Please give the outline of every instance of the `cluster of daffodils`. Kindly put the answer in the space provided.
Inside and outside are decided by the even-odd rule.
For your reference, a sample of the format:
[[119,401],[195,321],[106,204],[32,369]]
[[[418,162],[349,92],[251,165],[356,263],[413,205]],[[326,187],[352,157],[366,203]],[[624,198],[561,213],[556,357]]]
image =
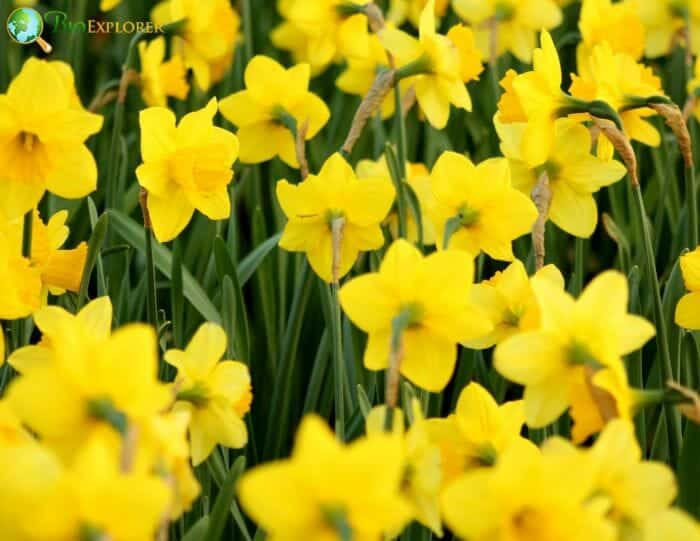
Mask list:
[[[119,80],[84,108],[68,63],[28,58],[0,98],[0,382],[0,537],[13,541],[152,541],[220,539],[230,513],[247,540],[374,541],[423,534],[482,541],[700,541],[700,522],[675,505],[679,490],[672,466],[693,461],[682,442],[700,416],[699,369],[688,363],[700,326],[700,226],[690,123],[700,119],[700,62],[692,63],[700,42],[700,0],[582,0],[578,22],[575,71],[566,87],[555,36],[571,10],[564,0],[280,0],[269,40],[289,63],[253,51],[254,13],[245,12],[245,23],[229,0],[163,0],[148,14],[164,35],[135,35]],[[676,156],[667,151],[674,138],[684,165],[687,202],[671,226],[686,229],[671,249],[675,269],[663,293],[636,159],[640,148],[664,148],[654,156],[657,178]],[[620,248],[621,268],[637,276],[622,254],[626,231],[600,215],[602,197],[631,218],[640,246],[625,247],[645,262],[643,286],[619,271],[587,264],[584,247],[603,221]],[[102,267],[123,248],[113,242],[117,234],[145,256],[146,324],[112,315],[129,291],[130,258],[118,302]],[[408,141],[406,119],[432,133],[473,130],[473,109],[486,109],[493,154],[462,152],[449,140],[413,162],[428,137]],[[307,376],[295,356],[310,356],[299,335],[318,317],[302,318],[315,274],[326,327],[310,377],[325,407],[308,398],[303,408],[291,403]],[[281,254],[259,287],[267,341],[283,340],[283,352],[244,355],[265,340],[249,336],[246,282],[275,244],[296,258]],[[670,98],[648,60],[666,56],[685,48],[688,102],[682,111]],[[195,210],[221,235],[196,274],[186,269],[181,242],[200,242]],[[107,235],[94,219],[92,239],[76,239],[81,200],[86,200],[91,219],[99,205],[121,225]],[[99,172],[92,138],[103,130],[101,111],[113,101],[112,136],[109,165]],[[549,252],[552,236],[575,245],[573,280],[567,280]],[[274,223],[278,234],[238,262],[240,231],[258,233]],[[137,138],[123,134],[131,84],[140,92]],[[253,418],[251,374],[274,390]],[[249,442],[253,468],[218,476]],[[348,127],[336,122],[344,92],[360,103]],[[257,208],[259,223],[238,225],[237,204],[249,198]],[[205,318],[219,309],[220,322],[181,321],[185,297]],[[138,196],[145,237],[138,243],[131,218]],[[287,323],[287,281],[292,274],[300,277]],[[99,9],[115,14],[128,8],[119,0],[101,0]],[[374,134],[371,156],[358,143],[370,122]],[[267,413],[265,449],[256,442],[257,421]],[[668,451],[670,465],[647,459],[649,449]],[[482,76],[492,83],[490,101],[475,92]],[[296,436],[287,459],[285,429],[294,419]],[[335,99],[322,95],[321,77],[331,77]],[[648,422],[637,415],[651,406],[662,412]],[[647,376],[642,351],[657,355]],[[651,444],[643,434],[652,423],[658,427]],[[348,135],[339,148],[330,144],[343,129]],[[284,291],[270,296],[274,273]],[[242,198],[233,177],[248,179]],[[664,233],[663,212],[652,225]],[[631,298],[643,288],[648,304]],[[168,279],[156,284],[156,266]]]
[[54,305],[35,311],[32,317],[42,334],[39,343],[14,350],[7,361],[18,372],[0,403],[0,463],[1,467],[0,516],[7,539],[27,540],[107,538],[117,541],[150,540],[191,507],[201,490],[191,466],[201,464],[219,444],[238,449],[247,444],[247,430],[243,418],[250,407],[252,398],[249,373],[244,363],[222,359],[228,341],[221,327],[213,324],[202,324],[185,350],[171,349],[164,354],[165,360],[178,370],[172,384],[158,380],[158,349],[155,329],[136,322],[112,331],[112,306],[107,296],[94,299],[74,315]]
[[673,471],[665,464],[643,460],[631,423],[622,419],[611,421],[591,448],[579,448],[559,436],[548,439],[539,448],[520,435],[525,416],[523,401],[506,402],[499,406],[486,389],[473,382],[460,393],[455,412],[444,418],[424,418],[416,398],[405,411],[394,410],[394,428],[388,433],[382,428],[386,410],[384,405],[369,411],[366,420],[366,434],[347,446],[339,443],[324,422],[314,415],[304,418],[298,431],[291,457],[254,468],[242,478],[237,488],[244,508],[273,539],[377,539],[394,536],[414,519],[438,536],[443,537],[445,526],[464,539],[475,540],[555,541],[565,539],[615,541],[638,539],[649,541],[700,540],[700,527],[686,514],[670,506],[677,492]]

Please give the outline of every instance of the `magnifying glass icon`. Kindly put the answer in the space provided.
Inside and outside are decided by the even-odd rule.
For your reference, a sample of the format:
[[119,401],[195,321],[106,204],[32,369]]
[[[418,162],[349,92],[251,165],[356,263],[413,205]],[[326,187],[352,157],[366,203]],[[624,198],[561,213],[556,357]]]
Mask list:
[[39,12],[32,8],[28,7],[21,7],[12,11],[9,16],[6,23],[6,28],[9,35],[12,40],[19,44],[26,45],[33,43],[37,43],[46,54],[51,53],[53,49],[51,45],[41,37],[44,29],[44,22],[42,17]]

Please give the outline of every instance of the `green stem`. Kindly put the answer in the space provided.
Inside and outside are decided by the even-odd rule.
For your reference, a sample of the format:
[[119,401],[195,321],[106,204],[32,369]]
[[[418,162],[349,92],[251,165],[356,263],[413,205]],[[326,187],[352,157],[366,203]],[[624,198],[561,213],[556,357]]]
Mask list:
[[33,208],[24,215],[23,229],[22,246],[22,256],[28,259],[32,258],[31,257],[32,239],[33,215]]
[[[684,167],[685,174],[686,196],[688,206],[689,228],[689,248],[693,249],[698,246],[698,239],[699,229],[698,221],[697,184],[695,176],[695,167],[692,163]],[[694,140],[695,134],[695,128],[693,119],[689,119],[690,127],[691,140]]]
[[148,322],[156,328],[158,328],[157,303],[155,264],[153,254],[153,236],[150,227],[144,227],[145,234],[146,256],[147,286],[147,314]]
[[341,441],[345,441],[345,409],[344,392],[345,370],[343,352],[342,335],[341,312],[338,294],[339,290],[339,286],[337,282],[331,285],[331,324],[333,368],[334,385],[335,421],[335,429],[337,437]]
[[250,61],[254,54],[254,47],[253,38],[254,32],[252,21],[251,0],[242,0],[243,30],[244,28],[244,47],[246,63]]
[[399,183],[397,189],[397,197],[400,198],[405,209],[405,199],[403,193],[403,183],[406,179],[407,147],[407,139],[405,122],[400,87],[398,83],[394,86],[395,114],[395,124],[397,139],[397,154]]
[[[118,171],[119,141],[121,134],[123,125],[125,110],[125,97],[126,91],[123,95],[115,101],[115,105],[109,155],[109,163],[107,169],[106,206],[109,208],[114,208],[116,203],[117,195],[117,179]],[[125,62],[122,67],[122,80],[120,80],[120,85],[127,84],[121,81],[128,76],[127,74],[133,63],[137,43],[145,34],[142,32],[137,32],[130,41]]]
[[[668,334],[665,320],[651,233],[640,185],[632,186],[643,236],[647,275],[650,288],[653,294],[654,316],[657,332],[657,345],[661,360],[662,375],[665,382],[673,378],[673,370],[668,340]],[[682,434],[679,414],[673,406],[666,404],[664,407],[667,423],[670,455],[672,463],[676,463],[681,448]]]
[[583,289],[585,266],[585,239],[576,237],[575,240],[575,265],[573,289],[572,293],[576,296],[580,295]]

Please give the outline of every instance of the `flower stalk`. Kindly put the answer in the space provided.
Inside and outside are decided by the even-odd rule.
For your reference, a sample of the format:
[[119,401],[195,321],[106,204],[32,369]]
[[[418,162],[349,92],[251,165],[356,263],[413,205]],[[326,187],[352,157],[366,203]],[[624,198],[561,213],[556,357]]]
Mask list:
[[155,263],[153,255],[153,236],[149,211],[147,206],[148,192],[142,187],[139,193],[139,202],[143,217],[145,238],[146,254],[147,290],[147,297],[146,301],[148,322],[157,329],[158,327],[157,304],[157,299],[155,273]]
[[333,219],[331,223],[332,241],[332,272],[331,295],[331,320],[332,350],[335,388],[334,392],[335,406],[335,430],[339,441],[345,441],[345,391],[344,387],[345,377],[345,365],[343,356],[342,327],[341,313],[339,297],[339,273],[345,218],[341,216]]

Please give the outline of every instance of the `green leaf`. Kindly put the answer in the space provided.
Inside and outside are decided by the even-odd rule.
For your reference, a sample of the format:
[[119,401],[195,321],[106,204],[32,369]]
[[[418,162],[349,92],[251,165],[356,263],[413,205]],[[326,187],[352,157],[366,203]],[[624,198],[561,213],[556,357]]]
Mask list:
[[[185,296],[206,320],[221,323],[221,316],[203,289],[188,270],[183,265],[182,272],[183,291]],[[135,248],[145,254],[145,240],[143,234],[143,227],[130,218],[115,209],[110,209],[108,212],[112,219],[113,226],[124,239]],[[155,243],[153,250],[154,261],[160,272],[170,279],[172,275],[172,254],[168,249],[159,243]]]
[[[220,490],[210,514],[210,521],[205,535],[202,541],[220,541],[235,494],[235,483],[244,470],[245,466],[245,456],[240,456],[233,464],[220,486]],[[215,448],[214,453],[219,453]]]
[[201,541],[203,540],[209,525],[210,520],[208,515],[204,515],[188,530],[182,539],[182,541]]
[[694,423],[689,421],[685,432],[682,449],[679,462],[677,476],[679,484],[679,490],[678,505],[700,520],[700,485],[697,481],[700,477],[700,460],[697,459],[700,454],[700,426]]
[[78,309],[82,307],[87,297],[87,292],[92,272],[98,259],[100,250],[105,238],[109,218],[107,214],[103,214],[97,221],[94,226],[92,234],[88,243],[88,248],[85,266],[83,272],[77,305]]
[[[103,265],[102,256],[98,253],[96,262],[97,270],[97,286],[98,296],[103,296],[107,294],[106,283]],[[98,213],[94,202],[91,197],[87,197],[87,202],[91,227],[93,232],[99,219]]]
[[214,251],[218,275],[223,287],[222,300],[222,314],[225,329],[229,338],[229,343],[234,346],[235,352],[229,351],[229,355],[234,354],[238,360],[250,364],[250,340],[248,320],[245,304],[241,287],[238,281],[238,274],[235,264],[230,256],[225,242],[221,237],[217,237],[214,242]]
[[258,267],[269,253],[276,247],[281,237],[281,233],[274,235],[258,246],[239,262],[238,267],[239,281],[242,288],[252,276]]

